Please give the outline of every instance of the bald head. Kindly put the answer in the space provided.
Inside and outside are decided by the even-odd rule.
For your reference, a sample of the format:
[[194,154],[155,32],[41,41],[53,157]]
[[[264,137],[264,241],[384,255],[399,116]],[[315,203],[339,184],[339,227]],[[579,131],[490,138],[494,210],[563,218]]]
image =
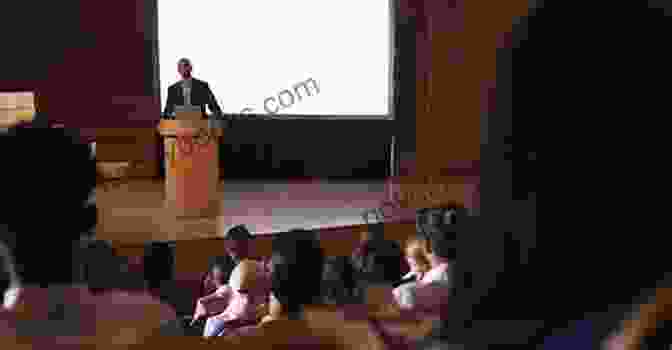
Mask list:
[[191,78],[192,66],[192,65],[191,61],[187,58],[181,58],[178,62],[178,71],[180,75],[183,79],[187,79]]

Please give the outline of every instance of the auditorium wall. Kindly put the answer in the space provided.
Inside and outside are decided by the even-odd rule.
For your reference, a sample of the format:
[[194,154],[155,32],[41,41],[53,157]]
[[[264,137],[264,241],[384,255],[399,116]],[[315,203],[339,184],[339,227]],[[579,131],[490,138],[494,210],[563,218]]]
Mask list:
[[[528,0],[501,1],[481,0],[410,1],[414,6],[415,13],[419,19],[417,45],[417,71],[415,127],[416,137],[416,156],[413,170],[399,180],[401,191],[407,193],[401,196],[418,198],[423,196],[414,193],[419,188],[437,187],[443,189],[439,193],[465,193],[463,198],[452,198],[456,201],[476,206],[480,204],[480,158],[481,146],[487,143],[487,120],[495,108],[495,63],[497,48],[506,47],[515,17],[527,15]],[[447,201],[453,195],[449,195],[441,201]],[[422,205],[417,201],[412,201],[417,205]]]

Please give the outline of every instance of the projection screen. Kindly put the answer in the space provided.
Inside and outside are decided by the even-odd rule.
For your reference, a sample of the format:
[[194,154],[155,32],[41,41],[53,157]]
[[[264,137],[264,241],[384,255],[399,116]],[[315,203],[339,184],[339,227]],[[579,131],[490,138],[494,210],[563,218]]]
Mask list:
[[168,87],[180,80],[176,65],[180,58],[189,58],[193,64],[193,77],[208,82],[224,114],[256,114],[283,117],[334,118],[343,119],[393,119],[394,15],[393,0],[341,0],[337,1],[315,0],[247,0],[243,1],[193,0],[188,2],[171,0],[157,0],[158,69],[161,103],[165,106]]

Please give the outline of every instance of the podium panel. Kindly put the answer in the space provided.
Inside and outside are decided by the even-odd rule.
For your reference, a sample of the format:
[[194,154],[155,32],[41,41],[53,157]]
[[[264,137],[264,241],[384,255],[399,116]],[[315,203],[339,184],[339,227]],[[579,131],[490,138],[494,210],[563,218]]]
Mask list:
[[166,171],[166,185],[165,206],[177,216],[195,217],[214,216],[219,215],[219,203],[220,199],[218,140],[221,135],[221,129],[209,129],[207,121],[193,121],[165,120],[160,123],[159,130],[164,139],[164,143]]
[[199,121],[203,119],[203,115],[201,110],[200,109],[196,111],[184,111],[178,112],[174,115],[176,120],[189,121]]

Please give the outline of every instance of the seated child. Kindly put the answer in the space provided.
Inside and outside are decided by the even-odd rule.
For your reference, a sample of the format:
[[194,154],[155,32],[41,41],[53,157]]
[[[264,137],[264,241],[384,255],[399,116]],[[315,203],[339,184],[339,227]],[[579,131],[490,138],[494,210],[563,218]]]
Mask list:
[[220,293],[220,296],[228,299],[228,305],[224,311],[207,319],[204,331],[203,336],[208,337],[225,335],[228,329],[236,328],[247,325],[253,324],[259,319],[260,313],[267,301],[269,294],[269,285],[264,267],[261,263],[256,262],[252,260],[242,260],[232,273],[228,286],[222,286],[214,293]]

